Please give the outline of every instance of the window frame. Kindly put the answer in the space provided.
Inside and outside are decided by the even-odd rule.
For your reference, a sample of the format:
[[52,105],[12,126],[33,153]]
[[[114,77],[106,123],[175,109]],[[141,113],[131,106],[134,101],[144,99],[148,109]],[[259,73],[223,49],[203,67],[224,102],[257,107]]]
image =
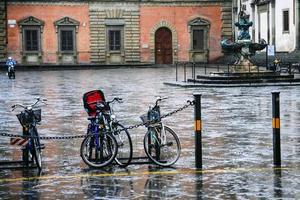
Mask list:
[[[41,52],[41,30],[40,26],[31,26],[27,25],[29,26],[22,26],[22,42],[23,52],[26,53],[37,53]],[[37,31],[37,50],[28,50],[27,48],[27,44],[26,31],[29,31],[27,30],[33,31],[31,30]]]
[[[207,52],[209,48],[209,38],[210,26],[210,22],[205,19],[199,17],[192,20],[188,23],[190,38],[190,52]],[[203,30],[203,49],[195,49],[194,46],[194,30]]]
[[[207,33],[206,34],[206,29],[204,27],[198,26],[192,26],[191,35],[192,42],[191,43],[191,50],[194,51],[205,51],[207,48],[206,41],[205,37]],[[202,44],[203,48],[201,49],[196,49],[194,43],[195,31],[203,31]]]
[[[120,51],[121,49],[121,30],[110,30],[108,31],[109,45],[109,51]],[[118,34],[118,39],[117,36],[117,32]],[[111,38],[112,36],[113,38],[113,39]]]
[[[22,51],[20,52],[24,59],[29,55],[36,54],[39,56],[39,60],[41,61],[43,46],[43,37],[44,21],[41,20],[32,16],[28,16],[28,17],[22,19],[17,22],[19,27],[20,32],[21,46]],[[38,50],[32,50],[34,51],[28,50],[30,51],[26,50],[26,40],[25,35],[26,30],[37,30],[37,39],[38,45],[37,43]]]
[[[106,32],[107,36],[106,47],[107,52],[114,53],[118,53],[123,51],[124,47],[124,25],[107,25],[106,27],[107,31]],[[109,36],[110,31],[120,31],[120,49],[118,50],[111,50],[110,47],[110,34]]]
[[[63,53],[72,53],[76,52],[76,27],[74,26],[69,26],[59,25],[58,28],[58,52]],[[73,49],[71,50],[62,50],[62,31],[72,31],[72,41]]]
[[[289,33],[290,31],[290,14],[289,9],[283,9],[282,12],[282,32],[285,33]],[[287,18],[285,18],[286,15],[285,14],[287,11]],[[287,19],[287,25],[286,23],[285,19]],[[285,29],[286,27],[287,26],[287,29]]]

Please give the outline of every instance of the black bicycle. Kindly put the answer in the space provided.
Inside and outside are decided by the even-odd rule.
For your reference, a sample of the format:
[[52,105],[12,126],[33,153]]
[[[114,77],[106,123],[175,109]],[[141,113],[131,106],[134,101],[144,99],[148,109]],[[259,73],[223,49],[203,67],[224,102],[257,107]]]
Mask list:
[[151,161],[152,160],[156,164],[164,167],[173,165],[180,157],[181,147],[179,139],[176,133],[171,128],[167,126],[162,123],[161,118],[159,102],[168,98],[161,98],[159,97],[156,101],[154,107],[150,106],[147,114],[141,116],[141,118],[148,130],[147,131],[144,137],[143,144],[144,142],[144,148],[145,152]]
[[90,124],[88,125],[87,134],[86,138],[83,141],[81,147],[81,156],[84,162],[88,165],[92,167],[103,167],[109,165],[114,160],[122,167],[126,167],[131,162],[132,156],[132,144],[130,136],[127,130],[117,121],[110,105],[115,102],[121,102],[122,98],[115,98],[111,101],[105,101],[104,95],[101,90],[94,90],[84,94],[83,97],[84,106],[89,115],[88,120],[90,120]]
[[19,121],[23,128],[23,135],[29,137],[29,141],[23,150],[23,155],[25,159],[34,163],[34,161],[36,165],[41,171],[42,167],[42,154],[41,150],[45,147],[40,142],[40,140],[36,125],[41,121],[41,109],[35,109],[40,102],[45,103],[46,99],[37,98],[35,103],[31,105],[27,106],[20,104],[16,104],[12,106],[12,111],[13,111],[18,107],[24,108],[23,109],[20,113],[16,115]]

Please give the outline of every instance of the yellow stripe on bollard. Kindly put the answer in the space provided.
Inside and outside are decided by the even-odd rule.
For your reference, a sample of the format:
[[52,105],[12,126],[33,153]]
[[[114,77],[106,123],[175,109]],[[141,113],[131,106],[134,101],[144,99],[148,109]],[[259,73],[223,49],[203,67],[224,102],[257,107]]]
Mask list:
[[272,121],[272,128],[274,128],[279,129],[280,127],[280,118],[273,118]]
[[202,127],[201,120],[196,120],[195,123],[194,130],[197,131],[201,131]]

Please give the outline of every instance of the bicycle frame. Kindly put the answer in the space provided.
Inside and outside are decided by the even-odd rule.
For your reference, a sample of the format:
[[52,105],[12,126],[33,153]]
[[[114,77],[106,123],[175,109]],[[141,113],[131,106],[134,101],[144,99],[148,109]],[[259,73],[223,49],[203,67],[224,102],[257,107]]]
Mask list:
[[25,106],[21,104],[16,104],[12,106],[13,111],[16,107],[20,107],[24,109],[21,113],[17,115],[18,118],[23,128],[23,135],[25,136],[29,136],[30,138],[28,143],[23,150],[23,159],[28,165],[29,157],[29,151],[31,154],[32,158],[32,162],[34,158],[35,159],[37,167],[38,167],[40,171],[42,169],[41,150],[43,148],[40,142],[40,139],[37,130],[36,126],[37,124],[41,119],[41,111],[40,109],[34,110],[32,109],[41,101],[46,101],[46,99],[43,99],[37,98],[37,101],[33,104],[29,106]]
[[88,126],[87,134],[91,132],[94,136],[96,140],[95,139],[96,148],[99,149],[100,147],[99,140],[100,134],[104,134],[106,133],[99,130],[106,128],[105,129],[105,131],[109,130],[109,129],[106,117],[104,115],[102,112],[98,112],[100,113],[97,113],[96,117],[91,119],[91,123]]
[[164,125],[164,124],[161,120],[160,111],[160,107],[157,103],[166,98],[158,98],[154,106],[152,108],[150,105],[147,115],[142,115],[141,118],[147,128],[147,131],[144,137],[144,149],[149,159],[158,165],[166,167],[171,165],[175,163],[178,159],[180,155],[180,142],[178,137],[176,133],[169,127]]

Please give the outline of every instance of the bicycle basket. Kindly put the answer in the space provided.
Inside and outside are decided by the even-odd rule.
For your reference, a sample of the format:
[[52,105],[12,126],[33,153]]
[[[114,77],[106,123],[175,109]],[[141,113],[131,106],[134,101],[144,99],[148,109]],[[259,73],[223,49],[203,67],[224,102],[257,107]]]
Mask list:
[[149,111],[148,112],[148,117],[149,115],[148,119],[149,118],[148,120],[153,121],[159,121],[160,119],[160,113],[159,108],[154,108],[156,109],[153,109]]
[[16,115],[19,121],[22,126],[28,126],[35,121],[36,122],[40,122],[41,120],[41,109],[36,109],[38,110],[33,110],[33,115],[30,113],[26,111],[21,112],[21,113]]
[[149,122],[148,118],[148,114],[144,114],[140,116],[141,119],[143,123],[145,123]]
[[91,90],[93,91],[86,92],[83,96],[83,101],[84,107],[87,112],[89,116],[95,116],[96,114],[96,108],[97,102],[105,102],[105,100],[104,93],[100,90]]
[[41,120],[41,109],[35,109],[37,110],[33,110],[35,119],[36,122],[40,122]]

